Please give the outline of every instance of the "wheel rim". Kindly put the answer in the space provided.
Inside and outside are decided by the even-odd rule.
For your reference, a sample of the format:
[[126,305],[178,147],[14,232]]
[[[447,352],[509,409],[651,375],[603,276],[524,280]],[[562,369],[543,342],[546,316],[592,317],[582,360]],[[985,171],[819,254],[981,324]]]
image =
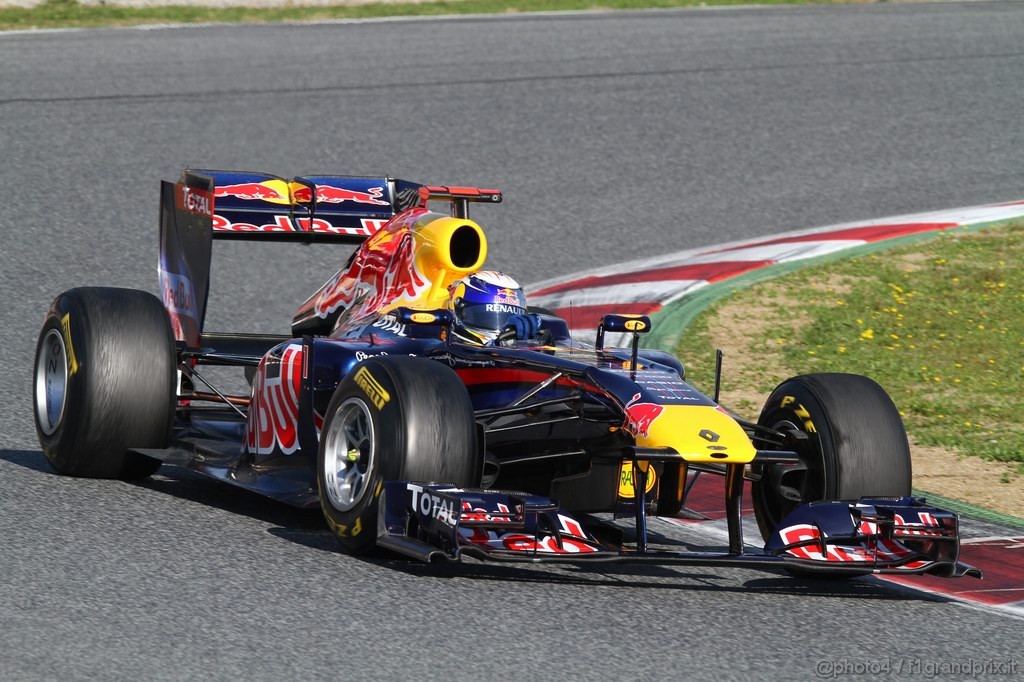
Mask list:
[[66,404],[68,375],[67,354],[62,334],[56,329],[51,329],[45,336],[36,361],[35,374],[36,408],[37,422],[44,435],[51,436],[61,424]]
[[366,493],[374,469],[375,457],[375,437],[372,418],[368,407],[361,399],[353,397],[343,402],[336,411],[324,437],[323,473],[328,501],[338,511],[349,511],[360,502]]

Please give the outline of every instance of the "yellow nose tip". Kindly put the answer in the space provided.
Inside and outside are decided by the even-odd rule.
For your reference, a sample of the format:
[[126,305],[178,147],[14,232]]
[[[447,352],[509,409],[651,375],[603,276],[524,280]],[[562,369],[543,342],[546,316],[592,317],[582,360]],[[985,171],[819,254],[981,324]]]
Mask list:
[[670,447],[676,450],[684,460],[691,462],[747,463],[754,459],[756,451],[748,435],[734,419],[711,406],[666,405],[661,413],[648,427],[647,438],[640,437],[636,439],[637,445],[645,447]]

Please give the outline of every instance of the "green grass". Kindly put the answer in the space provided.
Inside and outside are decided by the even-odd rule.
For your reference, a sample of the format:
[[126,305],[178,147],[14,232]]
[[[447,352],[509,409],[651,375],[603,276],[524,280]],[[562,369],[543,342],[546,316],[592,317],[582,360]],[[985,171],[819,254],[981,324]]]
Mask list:
[[276,8],[217,8],[181,6],[134,8],[107,5],[83,6],[72,0],[51,0],[32,9],[12,8],[0,9],[0,30],[65,27],[85,27],[131,25],[154,23],[254,22],[307,21],[380,17],[461,14],[483,14],[567,10],[667,8],[712,5],[768,4],[839,4],[845,0],[517,0],[447,0],[419,3],[378,3],[355,6],[303,7],[300,0],[294,0],[295,6]]
[[758,309],[757,320],[743,325],[738,342],[750,358],[764,357],[764,365],[747,364],[739,376],[766,395],[782,377],[800,373],[842,371],[866,374],[885,387],[904,416],[908,430],[918,443],[955,449],[959,453],[1018,464],[1017,471],[1024,474],[1024,315],[1024,222],[978,232],[946,231],[930,241],[805,270],[749,288],[706,310],[688,331],[678,350],[697,386],[712,386],[713,364],[710,355],[709,325],[718,313]]

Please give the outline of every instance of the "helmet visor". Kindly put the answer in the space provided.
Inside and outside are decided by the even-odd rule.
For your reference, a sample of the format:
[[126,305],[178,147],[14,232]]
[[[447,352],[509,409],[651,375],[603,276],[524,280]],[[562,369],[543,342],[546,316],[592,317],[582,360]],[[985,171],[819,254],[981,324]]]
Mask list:
[[463,324],[468,327],[484,330],[497,331],[503,330],[510,316],[525,313],[525,309],[518,306],[498,303],[489,303],[485,304],[466,304],[458,314]]

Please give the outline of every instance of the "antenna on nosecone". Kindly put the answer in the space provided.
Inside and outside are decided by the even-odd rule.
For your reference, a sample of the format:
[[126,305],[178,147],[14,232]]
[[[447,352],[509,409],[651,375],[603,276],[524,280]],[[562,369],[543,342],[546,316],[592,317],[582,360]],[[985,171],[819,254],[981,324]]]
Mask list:
[[[573,322],[573,318],[572,301],[570,298],[569,305],[569,329],[572,330],[574,329]],[[574,345],[575,344],[571,343],[569,344],[570,350],[570,355],[573,355]],[[571,338],[571,332],[570,335]]]

